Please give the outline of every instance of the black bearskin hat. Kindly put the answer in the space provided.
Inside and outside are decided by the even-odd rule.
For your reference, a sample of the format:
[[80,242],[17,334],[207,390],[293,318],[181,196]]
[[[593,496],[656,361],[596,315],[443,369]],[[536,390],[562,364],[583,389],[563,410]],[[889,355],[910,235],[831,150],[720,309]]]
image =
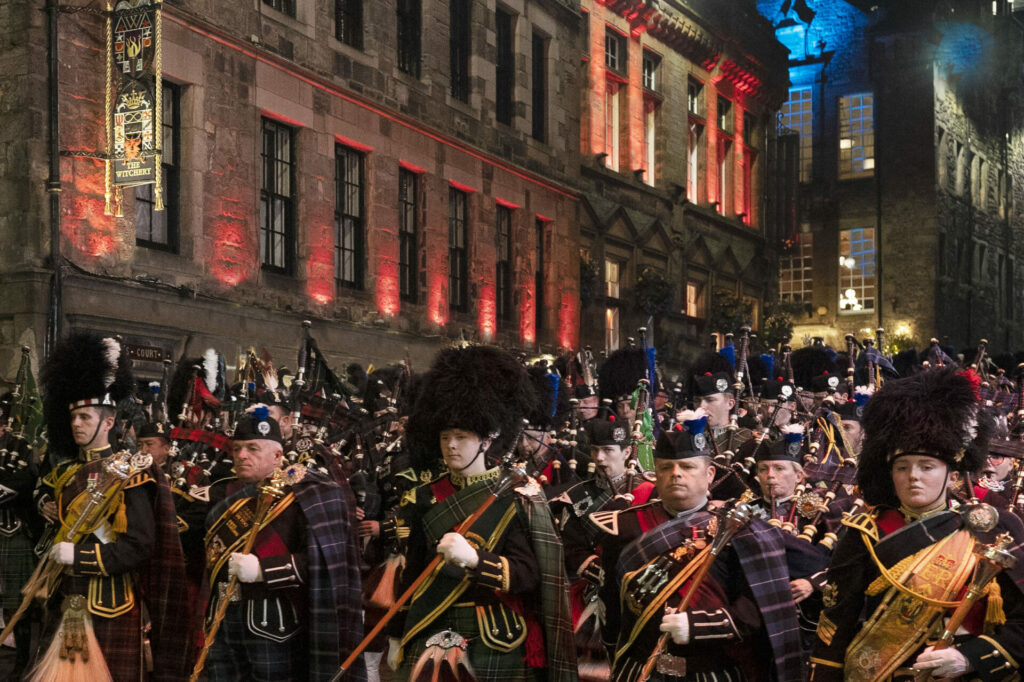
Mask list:
[[[627,348],[614,351],[599,368],[598,376],[599,394],[600,399],[610,398],[614,401],[618,400],[624,396],[631,396],[640,379],[646,378],[648,373],[648,363],[646,353],[641,348]],[[655,387],[651,387],[652,395]]]
[[192,400],[192,378],[195,374],[202,385],[199,389],[203,405],[210,410],[219,410],[221,405],[227,394],[227,388],[225,384],[226,371],[223,357],[211,348],[201,357],[187,358],[183,357],[178,363],[169,385],[167,393],[168,419],[175,424],[187,401]]
[[802,389],[811,389],[815,377],[824,375],[841,376],[831,353],[823,347],[817,346],[810,346],[793,351],[790,358],[793,370],[793,379],[795,384]]
[[866,403],[861,422],[865,436],[857,474],[857,482],[867,503],[871,505],[885,504],[895,506],[899,504],[892,481],[891,468],[892,458],[898,453],[931,455],[947,463],[954,471],[976,473],[985,464],[988,442],[994,423],[982,415],[977,396],[977,383],[969,376],[949,367],[921,372],[913,376],[889,381]]
[[43,367],[40,375],[43,398],[43,407],[50,447],[59,457],[74,456],[78,451],[71,432],[70,415],[72,409],[90,405],[114,408],[122,400],[130,395],[134,387],[134,379],[129,359],[117,340],[86,333],[76,333],[67,337],[55,347]]
[[536,401],[534,407],[527,416],[530,426],[537,429],[546,431],[552,429],[556,424],[560,415],[565,413],[568,405],[566,398],[567,389],[558,373],[547,367],[533,366],[526,368],[536,395]]
[[536,395],[526,369],[516,357],[498,348],[481,345],[441,350],[423,380],[421,389],[409,417],[406,429],[407,439],[413,465],[421,471],[434,467],[440,459],[440,432],[449,428],[464,429],[484,438],[497,434],[492,445],[492,452],[503,453],[508,450],[525,417],[535,408]]

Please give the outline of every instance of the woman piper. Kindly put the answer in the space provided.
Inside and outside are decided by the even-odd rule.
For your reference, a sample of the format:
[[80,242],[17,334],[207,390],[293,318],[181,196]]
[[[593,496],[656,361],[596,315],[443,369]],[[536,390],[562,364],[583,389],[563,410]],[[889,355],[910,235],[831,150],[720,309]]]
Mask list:
[[974,548],[994,544],[1000,533],[1011,535],[1010,551],[1019,558],[1024,528],[1016,517],[976,503],[950,509],[950,489],[964,477],[974,475],[984,463],[991,420],[980,410],[972,378],[951,368],[926,371],[904,379],[890,381],[870,400],[863,414],[865,437],[857,478],[863,498],[872,509],[843,521],[846,529],[835,550],[829,572],[811,665],[811,680],[865,680],[952,678],[969,674],[967,679],[1001,680],[1013,677],[1024,656],[1024,561],[998,575],[958,629],[951,647],[935,645],[950,613],[963,598],[978,559]]
[[[508,490],[498,489],[506,469],[495,465],[502,454],[509,451],[536,397],[524,366],[511,355],[494,347],[475,346],[442,350],[424,379],[407,425],[407,437],[414,464],[421,473],[442,468],[441,476],[405,494],[398,515],[408,534],[401,588],[406,589],[436,554],[444,559],[416,590],[408,608],[390,624],[388,662],[402,680],[459,680],[576,682],[577,674],[562,550],[547,504],[536,481],[521,480]],[[498,497],[470,527],[456,531],[492,494]]]

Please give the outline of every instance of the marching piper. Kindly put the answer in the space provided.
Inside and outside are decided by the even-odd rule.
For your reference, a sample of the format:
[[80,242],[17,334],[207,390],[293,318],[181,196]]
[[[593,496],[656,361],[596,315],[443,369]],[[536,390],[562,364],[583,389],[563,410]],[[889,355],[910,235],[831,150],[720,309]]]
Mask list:
[[[134,383],[128,359],[115,339],[75,333],[54,349],[41,374],[49,444],[59,462],[43,480],[42,505],[52,502],[57,512],[58,537],[41,569],[48,572],[51,564],[64,569],[51,596],[57,618],[48,623],[44,635],[52,641],[31,674],[32,680],[66,679],[132,681],[143,680],[152,664],[152,679],[181,680],[188,665],[185,638],[187,610],[175,605],[184,590],[184,563],[168,480],[148,455],[114,454],[110,440],[117,402],[128,395]],[[147,629],[153,657],[150,663],[144,655]]]
[[[505,474],[492,457],[494,451],[507,452],[535,398],[524,366],[508,353],[494,348],[477,346],[442,350],[427,373],[407,425],[407,440],[419,470],[430,470],[441,460],[447,470],[441,477],[406,494],[401,509],[401,523],[408,528],[403,588],[420,575],[434,554],[444,559],[420,584],[406,610],[390,623],[388,663],[403,680],[429,680],[440,672],[460,680],[469,667],[478,679],[531,680],[544,669],[548,681],[575,681],[577,673],[561,544],[538,483],[523,481],[511,491],[498,486]],[[453,532],[481,508],[487,509],[470,527]]]
[[866,434],[856,479],[866,502],[874,508],[843,521],[846,529],[835,549],[823,595],[824,608],[819,621],[816,646],[810,660],[812,680],[877,680],[896,674],[929,674],[937,678],[969,674],[971,679],[1000,680],[1014,676],[1024,655],[1024,566],[1019,561],[984,588],[985,599],[974,606],[962,622],[963,631],[934,643],[948,613],[961,604],[984,545],[991,545],[1005,532],[1015,554],[1024,538],[1024,528],[1018,518],[984,504],[968,503],[955,512],[949,509],[950,490],[960,477],[976,474],[984,462],[991,423],[981,416],[973,384],[953,368],[938,368],[886,383],[867,404],[861,421]]

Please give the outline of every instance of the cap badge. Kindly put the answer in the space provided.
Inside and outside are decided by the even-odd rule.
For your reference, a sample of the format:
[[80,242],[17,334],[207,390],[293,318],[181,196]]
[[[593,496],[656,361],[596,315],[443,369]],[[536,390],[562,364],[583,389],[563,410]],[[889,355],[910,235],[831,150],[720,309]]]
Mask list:
[[863,416],[863,410],[864,410],[863,406],[858,406],[856,409],[856,414],[859,418]]
[[789,444],[787,449],[788,453],[791,457],[795,457],[800,453],[801,447],[801,442],[795,442]]
[[625,439],[626,434],[624,428],[620,426],[621,427],[616,427],[613,431],[613,440],[617,441],[621,441]]
[[829,387],[834,389],[838,386],[839,382],[839,378],[834,376],[828,378],[827,382]]
[[716,382],[715,386],[718,392],[725,392],[728,388],[728,381],[723,378],[719,378]]
[[257,426],[257,430],[260,434],[265,436],[270,434],[271,428],[269,423],[265,421],[260,421]]
[[783,385],[780,389],[781,395],[787,398],[791,397],[793,393],[793,387],[789,385]]
[[693,438],[694,447],[699,451],[704,451],[707,447],[707,442],[706,437],[704,433],[697,433]]

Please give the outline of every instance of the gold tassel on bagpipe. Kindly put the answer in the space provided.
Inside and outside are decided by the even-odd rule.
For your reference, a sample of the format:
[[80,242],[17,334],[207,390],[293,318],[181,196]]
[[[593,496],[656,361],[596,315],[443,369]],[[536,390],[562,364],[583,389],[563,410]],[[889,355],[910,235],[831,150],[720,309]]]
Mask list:
[[1006,616],[1004,611],[1002,594],[999,584],[996,580],[991,580],[986,588],[985,594],[987,601],[984,625],[984,630],[986,634],[992,634],[996,626],[1002,625],[1006,623]]

